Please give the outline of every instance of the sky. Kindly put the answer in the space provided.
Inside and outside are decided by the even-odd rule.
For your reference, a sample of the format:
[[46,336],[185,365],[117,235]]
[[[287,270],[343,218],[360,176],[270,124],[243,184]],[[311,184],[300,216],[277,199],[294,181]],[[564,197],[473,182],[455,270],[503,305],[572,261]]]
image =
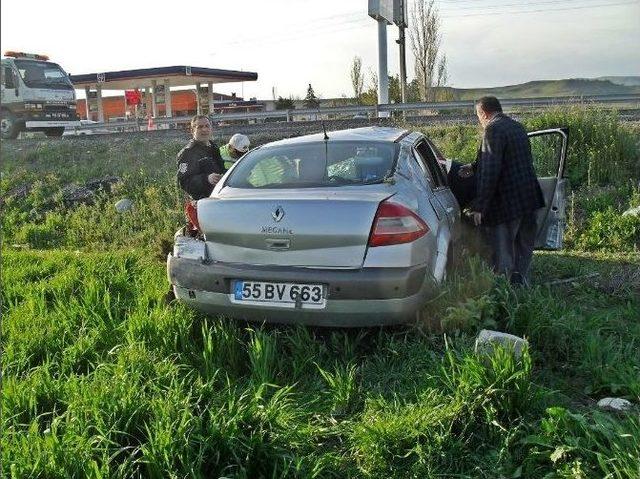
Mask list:
[[[71,74],[79,74],[176,65],[184,65],[258,72],[258,81],[214,86],[215,91],[271,100],[274,90],[276,96],[304,98],[309,82],[318,97],[329,98],[353,95],[349,73],[354,56],[361,56],[368,85],[371,71],[377,71],[378,53],[377,22],[367,15],[367,0],[217,0],[168,3],[150,0],[95,2],[72,0],[57,2],[42,0],[1,0],[0,41],[2,51],[13,50],[46,54]],[[640,0],[436,0],[441,19],[442,50],[447,56],[449,85],[460,88],[500,86],[546,79],[579,78],[619,75],[640,75]],[[391,75],[399,72],[398,28],[387,26],[388,68]],[[407,38],[408,79],[413,79],[413,59]]]

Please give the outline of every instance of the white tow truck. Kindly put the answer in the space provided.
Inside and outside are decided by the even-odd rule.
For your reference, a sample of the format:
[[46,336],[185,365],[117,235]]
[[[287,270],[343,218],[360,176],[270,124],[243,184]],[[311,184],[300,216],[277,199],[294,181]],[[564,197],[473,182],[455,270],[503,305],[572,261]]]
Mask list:
[[57,64],[49,61],[48,56],[21,52],[7,51],[2,59],[0,84],[1,90],[1,139],[15,139],[21,131],[43,131],[47,136],[56,137],[62,136],[65,128],[79,126],[80,122],[76,110],[76,100],[75,91],[67,73]]

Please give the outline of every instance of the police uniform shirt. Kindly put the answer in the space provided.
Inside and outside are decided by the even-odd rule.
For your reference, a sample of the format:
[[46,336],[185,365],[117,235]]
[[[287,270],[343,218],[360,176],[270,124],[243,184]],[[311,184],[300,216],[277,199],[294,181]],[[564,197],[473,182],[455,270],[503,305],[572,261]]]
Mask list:
[[218,146],[212,141],[205,143],[193,139],[177,154],[177,177],[179,185],[185,191],[195,200],[208,197],[213,189],[213,185],[208,180],[208,176],[212,173],[222,174],[225,170]]

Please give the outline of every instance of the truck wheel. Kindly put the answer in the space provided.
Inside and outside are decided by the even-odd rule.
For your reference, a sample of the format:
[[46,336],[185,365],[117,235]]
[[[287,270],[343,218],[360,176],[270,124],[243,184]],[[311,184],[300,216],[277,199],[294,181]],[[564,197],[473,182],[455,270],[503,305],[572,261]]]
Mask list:
[[16,139],[21,130],[20,125],[15,116],[9,111],[3,110],[1,113],[1,117],[0,130],[2,139]]
[[56,128],[48,128],[44,130],[46,136],[49,137],[60,137],[63,135],[64,131],[64,127],[58,127]]

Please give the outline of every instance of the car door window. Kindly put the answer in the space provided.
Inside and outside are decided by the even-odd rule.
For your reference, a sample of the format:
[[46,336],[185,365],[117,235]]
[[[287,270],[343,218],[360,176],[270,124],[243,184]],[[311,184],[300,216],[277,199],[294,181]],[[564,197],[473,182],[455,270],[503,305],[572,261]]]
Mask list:
[[564,136],[559,132],[550,132],[545,134],[535,134],[530,135],[530,141],[534,166],[536,176],[540,178],[557,177],[563,152],[564,144]]
[[433,182],[434,188],[447,187],[446,180],[443,174],[441,167],[439,166],[435,155],[431,148],[426,141],[423,140],[415,146],[418,154],[419,159],[423,164],[424,168],[428,170]]
[[537,211],[537,231],[535,243],[535,249],[549,249],[553,250],[562,248],[565,223],[566,201],[566,181],[563,177],[568,141],[568,131],[562,128],[546,130],[529,133],[531,147],[535,172],[545,200],[545,206]]
[[409,164],[410,169],[415,176],[418,177],[432,189],[436,188],[436,184],[429,170],[426,166],[419,154],[417,150],[414,147],[412,150],[412,157],[413,161],[410,161]]
[[445,157],[431,141],[427,140],[428,143],[435,157],[437,165],[439,166],[446,185],[448,185],[448,178],[447,180],[448,169],[447,164],[449,164],[449,169],[451,166],[451,160],[447,161]]

